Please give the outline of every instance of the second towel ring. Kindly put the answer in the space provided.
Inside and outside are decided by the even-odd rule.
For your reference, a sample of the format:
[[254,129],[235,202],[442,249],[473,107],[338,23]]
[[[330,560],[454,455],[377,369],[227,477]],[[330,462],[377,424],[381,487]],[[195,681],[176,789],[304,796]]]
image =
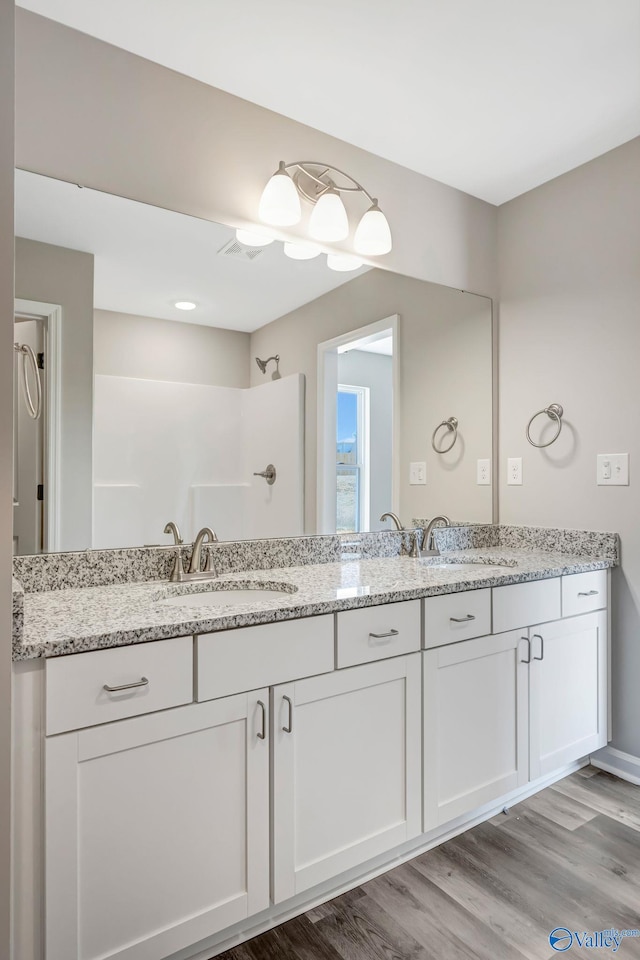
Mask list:
[[[544,448],[549,446],[557,440],[561,432],[562,428],[563,407],[560,404],[554,403],[534,414],[527,425],[526,432],[526,437],[530,444],[537,448]],[[553,437],[547,443],[537,443],[531,438],[530,431],[531,426],[534,420],[542,414],[546,414],[549,418],[557,423],[557,429]]]
[[[432,436],[432,446],[435,452],[439,454],[443,454],[449,452],[455,444],[457,439],[458,421],[457,417],[451,417],[446,420],[442,421],[435,429]],[[443,427],[445,427],[454,434],[448,446],[437,447],[435,441],[437,432]]]

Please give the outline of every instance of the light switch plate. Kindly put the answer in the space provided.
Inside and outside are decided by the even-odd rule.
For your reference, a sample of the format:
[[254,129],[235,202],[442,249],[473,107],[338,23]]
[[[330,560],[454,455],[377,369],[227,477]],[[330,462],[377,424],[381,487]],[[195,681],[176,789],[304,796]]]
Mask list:
[[629,485],[629,453],[622,454],[603,454],[597,455],[597,485]]
[[426,485],[426,462],[410,462],[409,481],[410,485]]
[[522,485],[523,481],[522,460],[521,456],[516,458],[508,458],[507,465],[507,485]]
[[477,485],[490,485],[491,481],[491,463],[490,459],[477,459]]

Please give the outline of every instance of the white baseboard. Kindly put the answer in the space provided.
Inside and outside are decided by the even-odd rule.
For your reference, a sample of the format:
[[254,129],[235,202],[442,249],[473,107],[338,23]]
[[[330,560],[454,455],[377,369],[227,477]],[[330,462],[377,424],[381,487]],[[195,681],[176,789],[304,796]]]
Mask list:
[[640,785],[640,758],[627,753],[610,746],[607,746],[591,756],[590,761],[593,766],[606,771],[636,785]]

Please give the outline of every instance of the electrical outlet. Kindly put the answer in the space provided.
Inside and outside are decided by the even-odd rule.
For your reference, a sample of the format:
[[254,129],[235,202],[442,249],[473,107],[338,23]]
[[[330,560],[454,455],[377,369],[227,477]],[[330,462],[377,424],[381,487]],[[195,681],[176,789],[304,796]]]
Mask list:
[[477,459],[477,485],[490,485],[491,481],[491,464],[490,459]]
[[597,455],[597,485],[629,485],[629,453],[623,454],[609,454]]
[[426,485],[426,462],[410,462],[409,481],[410,485]]
[[507,465],[507,485],[522,485],[523,481],[522,459],[520,456],[516,458],[508,458]]

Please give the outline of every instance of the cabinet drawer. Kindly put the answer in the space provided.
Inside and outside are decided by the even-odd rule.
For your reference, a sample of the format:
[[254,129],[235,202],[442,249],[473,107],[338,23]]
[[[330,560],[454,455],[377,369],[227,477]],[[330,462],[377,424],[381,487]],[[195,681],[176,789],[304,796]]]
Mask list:
[[[109,722],[189,703],[193,700],[193,638],[188,636],[50,659],[46,660],[46,731],[48,735]],[[105,686],[126,688],[108,691]]]
[[420,647],[420,600],[411,600],[342,612],[337,614],[337,668],[346,667],[419,651]]
[[334,670],[334,623],[332,615],[320,616],[204,634],[196,637],[197,663],[196,700],[203,701],[328,672]]
[[431,648],[481,636],[491,633],[491,590],[487,588],[473,591],[466,591],[439,596],[425,598],[425,648]]
[[562,577],[562,617],[568,617],[601,609],[607,607],[607,572],[603,570],[566,576]]
[[560,577],[493,588],[493,633],[500,633],[561,618],[561,594]]

